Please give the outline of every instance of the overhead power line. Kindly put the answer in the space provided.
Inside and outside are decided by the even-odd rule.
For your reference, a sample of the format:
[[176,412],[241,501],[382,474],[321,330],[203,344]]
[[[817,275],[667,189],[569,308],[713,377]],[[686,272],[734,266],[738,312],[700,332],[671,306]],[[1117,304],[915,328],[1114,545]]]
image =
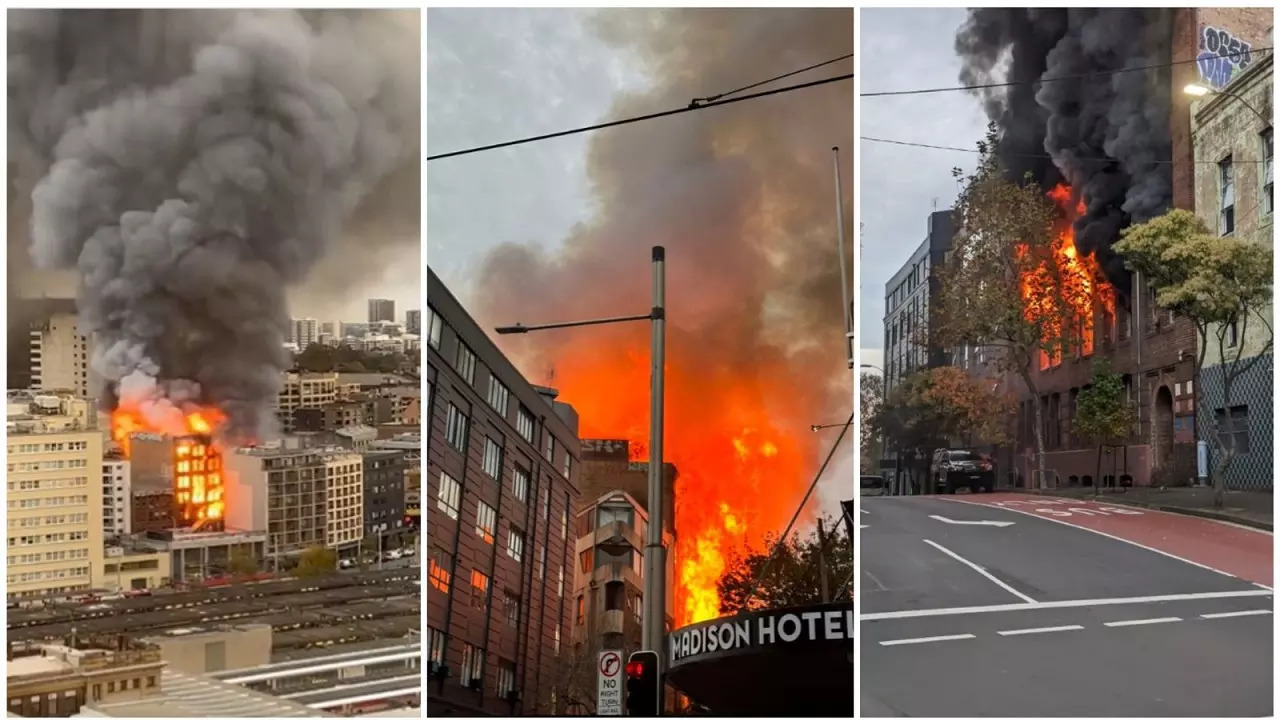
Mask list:
[[[860,140],[871,142],[910,147],[939,150],[972,153],[981,153],[979,149],[953,146],[949,146],[889,139],[867,136],[860,136]],[[1075,156],[1073,161],[1116,163],[1121,162],[1115,158],[1089,157],[1083,157]],[[1029,153],[1002,153],[1003,156],[1048,159],[1054,159],[1052,155]],[[1176,164],[1178,160],[1145,160],[1143,164]],[[1255,164],[1267,162],[1266,160],[1251,160],[1233,159],[1233,163],[1242,164],[1248,163]],[[1197,164],[1219,164],[1218,160],[1193,160]]]
[[789,77],[855,57],[853,52],[836,58],[812,65],[771,78],[723,93],[703,98],[696,98],[691,102],[691,106],[716,101],[728,96],[750,89],[768,84]]
[[427,161],[443,159],[525,144],[624,125],[706,109],[820,86],[852,79],[853,73],[808,82],[702,104],[691,104],[685,107],[567,130],[498,143],[428,156]]
[[[1072,75],[1040,78],[1028,81],[1010,81],[1006,82],[895,91],[863,92],[859,95],[864,98],[875,97],[917,95],[957,92],[1042,84],[1042,83],[1089,79],[1133,72],[1144,72],[1182,65],[1198,63],[1199,59],[1191,59],[1141,66],[1108,70]],[[1232,57],[1254,53],[1264,53],[1274,50],[1270,46],[1217,55],[1220,57]]]

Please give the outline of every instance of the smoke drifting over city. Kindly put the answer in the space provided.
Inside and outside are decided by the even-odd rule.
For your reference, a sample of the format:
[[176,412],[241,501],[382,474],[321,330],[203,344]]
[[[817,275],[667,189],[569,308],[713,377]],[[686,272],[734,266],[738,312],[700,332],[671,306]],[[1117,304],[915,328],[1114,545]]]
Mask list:
[[228,416],[230,436],[249,439],[271,433],[273,402],[290,359],[283,346],[288,318],[285,290],[300,283],[324,255],[366,253],[343,239],[356,223],[386,223],[385,217],[368,212],[399,184],[415,184],[419,145],[419,20],[416,12],[346,11],[103,11],[12,11],[8,13],[9,131],[11,198],[10,242],[26,246],[36,267],[78,271],[77,309],[82,333],[92,337],[91,366],[108,406],[124,399],[152,414],[157,426],[188,402],[215,406]]
[[[1028,83],[979,91],[987,114],[1002,133],[997,155],[1012,178],[1030,172],[1046,190],[1065,179],[1084,200],[1087,210],[1076,222],[1076,244],[1083,253],[1095,254],[1109,280],[1124,293],[1129,289],[1128,274],[1111,249],[1123,227],[1150,219],[1166,210],[1171,203],[1170,128],[1171,69],[1133,69],[1169,63],[1172,11],[1164,9],[1086,8],[974,8],[958,33],[955,47],[965,63],[960,78],[965,84]],[[1033,83],[1041,79],[1123,70],[1133,70],[1083,79]],[[1034,157],[1048,153],[1052,160]]]

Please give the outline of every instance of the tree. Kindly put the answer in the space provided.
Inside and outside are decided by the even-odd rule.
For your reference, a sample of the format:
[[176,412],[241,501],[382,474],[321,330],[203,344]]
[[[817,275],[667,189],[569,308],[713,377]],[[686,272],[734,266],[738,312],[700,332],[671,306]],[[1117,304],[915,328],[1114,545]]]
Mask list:
[[535,711],[541,715],[594,715],[596,710],[597,691],[596,660],[599,649],[595,642],[581,642],[562,649],[549,669],[549,676],[546,681],[550,688],[550,692],[540,696]]
[[[1076,435],[1097,445],[1100,459],[1104,445],[1121,443],[1129,437],[1135,421],[1135,413],[1128,399],[1122,375],[1110,372],[1106,362],[1098,361],[1094,365],[1094,374],[1090,385],[1080,390],[1077,396],[1073,427]],[[1094,482],[1095,494],[1100,486],[1100,478]]]
[[875,416],[884,400],[884,378],[879,373],[862,372],[860,380],[860,417],[864,419],[860,426],[860,464],[862,474],[880,475],[879,463],[882,455],[883,437],[872,423],[866,420]]
[[[844,523],[825,516],[821,519],[825,536],[821,540],[816,528],[806,538],[794,533],[780,544],[776,535],[766,535],[764,548],[745,548],[731,554],[718,584],[722,613],[726,614],[820,603],[825,595],[833,600],[852,598],[853,553],[851,540]],[[769,571],[762,577],[760,572],[767,566]]]
[[260,567],[257,559],[247,550],[237,547],[232,550],[229,556],[228,563],[228,569],[231,574],[236,577],[250,577],[259,572]]
[[299,559],[299,563],[293,571],[295,576],[305,578],[319,577],[335,573],[337,568],[337,553],[333,549],[321,546],[312,546],[303,552]]
[[[1193,322],[1199,343],[1195,358],[1193,393],[1197,429],[1206,428],[1216,450],[1211,471],[1215,507],[1222,507],[1226,476],[1238,451],[1230,418],[1235,380],[1251,370],[1262,356],[1271,354],[1275,335],[1271,322],[1273,250],[1270,246],[1212,234],[1192,212],[1176,209],[1147,222],[1127,228],[1114,248],[1130,269],[1141,273],[1155,293],[1156,305]],[[1200,411],[1205,362],[1211,347],[1218,362],[1222,393],[1222,415],[1209,416]],[[1246,358],[1246,345],[1252,354]]]
[[1017,374],[1033,397],[1034,435],[1038,476],[1045,476],[1044,426],[1034,367],[1045,369],[1059,362],[1065,351],[1080,346],[1085,325],[1092,322],[1099,304],[1097,279],[1072,272],[1075,257],[1066,217],[1030,177],[1010,182],[993,154],[999,139],[992,125],[985,140],[977,144],[982,157],[976,170],[967,177],[954,213],[956,228],[950,259],[936,270],[940,285],[939,298],[931,305],[932,341],[942,347],[986,348],[999,371]]
[[347,345],[341,345],[334,347],[318,343],[311,343],[296,356],[295,365],[298,369],[307,372],[360,372],[393,373],[398,372],[411,364],[404,354],[391,352],[369,353]]

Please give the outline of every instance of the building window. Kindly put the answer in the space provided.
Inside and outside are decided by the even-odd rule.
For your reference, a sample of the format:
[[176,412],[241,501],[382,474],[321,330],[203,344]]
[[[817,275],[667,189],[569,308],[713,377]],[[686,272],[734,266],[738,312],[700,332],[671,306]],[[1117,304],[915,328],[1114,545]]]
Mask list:
[[585,596],[580,594],[576,599],[576,624],[580,626],[585,624]]
[[439,351],[442,334],[443,322],[440,316],[428,305],[428,339],[430,346]]
[[512,488],[515,498],[522,503],[527,501],[528,489],[530,480],[528,471],[516,465],[513,474],[513,479]]
[[502,448],[492,438],[486,437],[483,461],[483,469],[486,474],[495,479],[501,480],[502,458]]
[[458,451],[465,452],[467,439],[468,419],[453,403],[449,403],[447,414],[446,437],[447,442]]
[[[561,631],[558,619],[554,628],[553,647],[554,654],[559,657],[561,645]],[[553,703],[554,701],[554,690],[553,692]]]
[[589,547],[579,553],[580,567],[581,574],[590,574],[593,569],[594,547]]
[[525,538],[522,532],[510,527],[507,549],[508,556],[518,562],[522,562]]
[[464,378],[468,385],[474,385],[476,358],[474,354],[466,344],[459,340],[457,347],[457,351],[455,361],[455,368],[462,377]]
[[470,644],[465,644],[464,649],[460,677],[461,684],[465,687],[474,688],[479,688],[482,684],[484,664],[484,655],[483,651]]
[[1230,322],[1223,329],[1225,345],[1229,348],[1235,348],[1239,340],[1238,335],[1238,324],[1235,322]]
[[429,628],[429,662],[438,666],[443,664],[445,647],[445,636],[443,632],[434,628]]
[[472,606],[477,609],[483,610],[487,608],[489,585],[489,577],[484,573],[477,569],[473,569],[471,577],[472,597]]
[[558,569],[557,592],[557,597],[563,597],[564,583],[564,567],[562,566]]
[[620,522],[630,527],[633,523],[634,513],[633,508],[629,505],[601,505],[598,510],[598,527],[604,527],[615,522]]
[[533,415],[529,410],[520,404],[518,411],[517,422],[516,424],[518,433],[528,442],[532,444],[534,440],[534,429],[535,423]]
[[438,492],[438,508],[454,520],[458,519],[460,505],[461,487],[457,481],[442,470]]
[[1262,196],[1259,201],[1263,209],[1263,213],[1269,215],[1273,213],[1274,207],[1273,184],[1273,133],[1272,128],[1268,128],[1261,133],[1263,158],[1262,169]]
[[510,393],[508,388],[494,376],[490,374],[490,379],[488,395],[488,402],[501,416],[505,418],[508,412]]
[[550,516],[549,493],[549,489],[545,486],[541,492],[541,515],[544,522],[549,521]]
[[1215,410],[1215,416],[1220,442],[1223,448],[1230,450],[1237,455],[1249,453],[1250,447],[1248,413],[1248,407],[1244,405],[1230,407],[1226,412],[1222,409]]
[[496,522],[496,510],[483,501],[479,501],[477,509],[476,534],[489,544],[493,544]]
[[1230,235],[1234,230],[1235,215],[1234,210],[1235,197],[1234,192],[1234,174],[1232,158],[1229,156],[1219,163],[1220,214],[1219,219],[1219,231],[1221,236]]
[[515,668],[514,663],[500,659],[498,670],[497,697],[502,698],[506,698],[514,691],[515,681]]
[[566,449],[562,466],[562,474],[564,478],[569,479],[570,477],[572,466],[572,456]]
[[569,498],[566,495],[566,506],[562,510],[561,521],[560,525],[561,529],[560,534],[562,541],[567,539],[568,509]]
[[544,545],[539,548],[539,554],[537,562],[537,572],[539,580],[545,582],[547,555],[547,547]]
[[509,626],[514,628],[519,626],[520,609],[521,605],[520,596],[509,591],[504,591],[504,612]]

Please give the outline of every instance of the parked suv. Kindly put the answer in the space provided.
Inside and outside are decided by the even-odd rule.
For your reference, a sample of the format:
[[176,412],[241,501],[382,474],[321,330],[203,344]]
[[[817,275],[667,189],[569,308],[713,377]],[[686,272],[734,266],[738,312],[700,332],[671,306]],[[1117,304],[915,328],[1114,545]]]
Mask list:
[[968,487],[973,494],[983,490],[993,492],[995,484],[995,473],[993,464],[986,457],[969,450],[947,449],[936,449],[933,455],[930,472],[937,492],[954,494],[958,487]]

